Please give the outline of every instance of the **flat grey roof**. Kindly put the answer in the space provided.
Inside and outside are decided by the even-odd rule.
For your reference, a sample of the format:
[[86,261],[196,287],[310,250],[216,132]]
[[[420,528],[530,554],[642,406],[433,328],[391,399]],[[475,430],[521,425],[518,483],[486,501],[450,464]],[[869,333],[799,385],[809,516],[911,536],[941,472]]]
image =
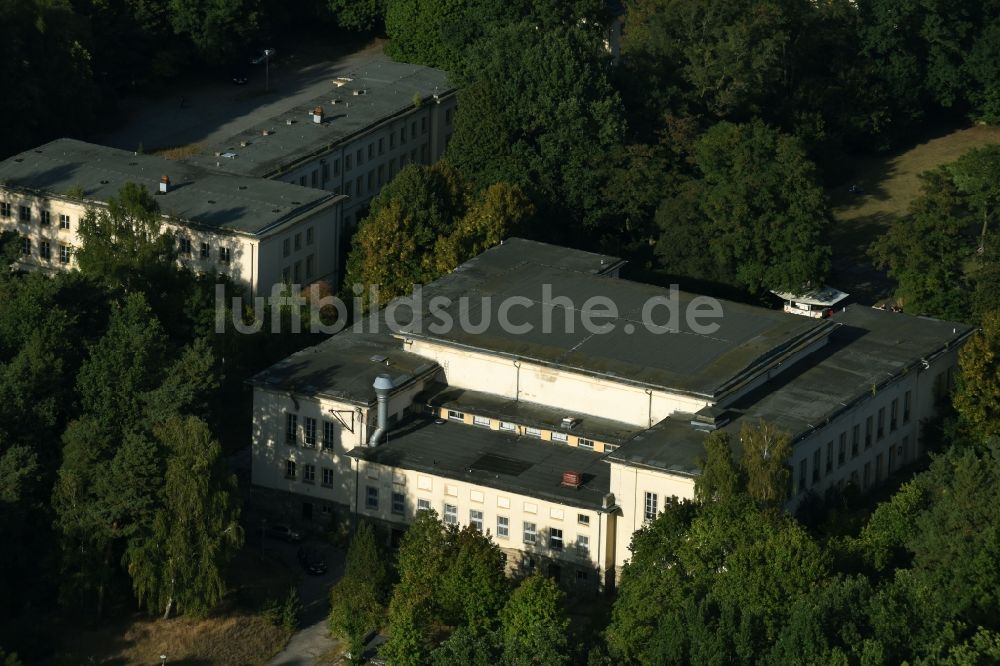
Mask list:
[[[630,424],[567,410],[561,410],[535,403],[515,400],[494,394],[451,387],[436,382],[421,399],[430,406],[467,412],[501,420],[510,421],[544,429],[552,430],[614,444],[619,444],[643,429]],[[561,422],[564,417],[573,417],[580,421],[572,428],[564,428]]]
[[433,371],[439,366],[425,358],[402,350],[402,342],[390,336],[345,331],[317,345],[299,351],[254,376],[249,383],[266,389],[291,391],[300,394],[321,396],[361,405],[372,405],[376,399],[372,384],[379,374],[389,374],[399,387],[409,378]]
[[[259,123],[220,142],[206,145],[203,151],[186,159],[193,164],[221,169],[229,173],[266,177],[315,153],[330,151],[338,144],[413,106],[414,96],[419,96],[424,103],[434,103],[433,94],[444,95],[454,90],[443,71],[419,65],[395,62],[378,52],[362,62],[352,61],[332,77],[329,92]],[[320,125],[313,122],[311,112],[317,105],[325,110],[324,120]],[[338,87],[333,82],[340,77],[353,79]],[[228,158],[215,156],[216,152],[234,155]],[[261,136],[264,129],[271,131],[269,136]]]
[[[599,510],[610,486],[610,468],[604,461],[604,455],[564,445],[456,423],[436,423],[434,419],[423,416],[415,416],[390,430],[387,441],[374,448],[362,447],[353,449],[347,455],[371,462],[435,475],[586,509]],[[578,488],[561,486],[562,474],[566,471],[579,471],[582,475],[582,485]]]
[[[738,455],[738,431],[744,422],[765,420],[790,433],[794,441],[806,437],[858,401],[872,397],[872,390],[908,371],[914,371],[922,360],[960,344],[975,329],[963,324],[853,306],[832,317],[839,325],[826,346],[800,361],[788,370],[724,408],[733,421],[722,428],[728,432]],[[632,465],[652,467],[686,475],[698,474],[697,458],[704,455],[703,441],[707,433],[690,426],[691,415],[677,414],[638,435],[607,456],[609,460]]]
[[[453,282],[446,277],[424,288],[421,323],[401,326],[405,335],[508,356],[637,384],[710,397],[718,396],[805,346],[826,336],[832,327],[829,322],[721,300],[722,318],[702,321],[719,323],[718,331],[710,334],[695,333],[683,314],[696,296],[683,292],[677,293],[679,315],[669,332],[656,333],[643,324],[642,309],[651,299],[669,296],[667,289],[621,279],[605,277],[523,261],[515,264],[518,251],[505,245],[479,257],[473,280],[460,267]],[[444,333],[431,332],[430,298],[447,294],[453,302],[443,309],[458,323],[464,308],[466,322],[486,322],[481,333],[456,325]],[[614,329],[606,333],[590,333],[583,326],[581,313],[598,309],[587,300],[599,296],[617,305],[617,318],[597,320],[596,324],[612,323]],[[512,298],[529,299],[531,306],[517,306],[509,312],[513,324],[529,323],[532,330],[522,333],[507,331],[498,323],[500,304]],[[652,315],[656,324],[667,323],[667,309],[659,305]],[[550,325],[546,331],[546,311],[551,311]]]
[[117,195],[126,182],[143,183],[151,192],[158,193],[161,176],[166,175],[171,179],[171,191],[156,197],[162,212],[172,218],[210,228],[226,229],[246,233],[258,233],[322,204],[341,198],[328,192],[281,182],[226,174],[154,156],[139,154],[63,137],[0,162],[0,185],[62,195],[77,187],[82,188],[86,200],[103,202]]

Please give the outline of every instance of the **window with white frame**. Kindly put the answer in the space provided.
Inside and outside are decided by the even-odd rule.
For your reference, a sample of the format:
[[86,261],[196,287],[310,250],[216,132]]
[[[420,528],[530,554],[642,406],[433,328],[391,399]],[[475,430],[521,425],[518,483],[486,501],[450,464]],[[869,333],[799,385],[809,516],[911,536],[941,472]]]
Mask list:
[[379,487],[368,485],[370,486],[366,486],[366,497],[365,504],[367,509],[372,510],[377,510],[379,505]]
[[609,444],[605,444],[604,447],[604,452],[608,453],[616,451],[618,449],[618,445]]
[[563,531],[558,528],[549,528],[549,547],[553,550],[563,550]]
[[458,522],[458,509],[456,505],[446,504],[444,506],[444,511],[443,520],[445,524],[452,525],[456,525]]
[[334,482],[334,473],[333,469],[329,468],[322,468],[322,485],[326,487],[332,487]]
[[657,493],[645,492],[644,507],[644,520],[648,522],[656,519],[658,508],[658,498]]
[[71,251],[70,247],[64,244],[59,245],[60,253],[60,263],[64,264],[68,264],[70,261]]
[[333,448],[334,432],[334,424],[330,421],[323,421],[323,433],[322,448],[328,450]]
[[47,210],[40,210],[40,224],[43,226],[49,226],[51,223],[51,212]]
[[509,538],[509,517],[505,516],[497,516],[496,536],[499,538]]
[[592,450],[594,449],[594,441],[590,439],[582,438],[578,438],[578,446],[583,449]]
[[578,554],[582,556],[589,556],[589,536],[585,535],[577,535],[576,539],[575,548]]
[[190,238],[182,236],[178,239],[179,253],[180,254],[188,257],[191,253],[191,242]]
[[7,202],[0,202],[0,217],[5,218],[9,218],[11,214],[11,205]]
[[590,526],[590,516],[585,514],[578,514],[578,524]]
[[553,441],[566,442],[568,441],[568,434],[561,432],[553,431],[551,434],[551,438]]
[[505,431],[512,431],[516,430],[516,426],[514,423],[503,421],[499,421],[499,429]]
[[71,226],[70,219],[69,215],[65,214],[59,214],[59,228],[65,230],[69,230]]
[[539,438],[541,437],[541,430],[537,428],[531,427],[524,427],[524,434],[528,436]]
[[417,511],[431,511],[431,505],[430,500],[426,499],[417,499]]
[[210,258],[211,253],[210,250],[210,244],[206,242],[200,242],[200,254],[201,258],[206,259]]
[[469,517],[470,525],[476,529],[481,532],[483,531],[483,512],[480,510],[476,510],[474,509],[470,511]]
[[305,417],[304,422],[304,446],[310,448],[314,448],[316,443],[316,419],[311,417]]
[[285,478],[292,479],[296,478],[296,465],[295,461],[291,460],[286,460]]
[[224,247],[219,247],[219,261],[226,264],[230,263],[231,257],[231,249]]
[[448,419],[458,421],[464,421],[465,415],[464,413],[459,411],[453,410],[448,410]]
[[526,544],[535,544],[537,536],[536,525],[534,522],[523,522],[523,542]]
[[405,511],[405,497],[403,493],[393,492],[391,496],[391,510],[393,514],[403,515]]
[[49,260],[51,257],[51,244],[47,241],[41,241],[39,254],[42,259]]
[[489,418],[477,415],[476,414],[473,418],[474,425],[486,427],[490,427],[491,421]]
[[19,217],[20,221],[25,222],[30,221],[31,217],[31,211],[30,207],[21,205],[23,206],[19,206]]
[[295,445],[297,441],[297,414],[287,414],[286,419],[286,444]]
[[304,467],[303,481],[307,483],[315,483],[315,466],[312,464],[305,464]]
[[31,240],[25,237],[21,239],[21,254],[26,256],[31,254]]

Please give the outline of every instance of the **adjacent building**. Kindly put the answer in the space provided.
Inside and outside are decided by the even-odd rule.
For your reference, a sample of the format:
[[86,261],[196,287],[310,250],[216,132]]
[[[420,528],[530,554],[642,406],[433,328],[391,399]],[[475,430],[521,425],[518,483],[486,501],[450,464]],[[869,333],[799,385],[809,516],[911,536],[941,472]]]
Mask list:
[[[488,530],[507,554],[511,570],[543,566],[568,584],[609,587],[628,558],[631,535],[656,516],[670,496],[691,497],[706,434],[718,429],[729,431],[738,450],[740,425],[768,421],[788,432],[794,441],[789,509],[808,494],[853,484],[864,493],[921,454],[921,426],[948,392],[960,347],[972,330],[964,325],[853,306],[822,320],[722,301],[716,330],[707,331],[685,319],[683,312],[711,309],[702,297],[620,279],[619,259],[511,238],[423,289],[423,302],[392,332],[381,315],[283,361],[255,377],[252,480],[258,501],[287,516],[313,520],[338,513],[379,521],[397,538],[420,509],[435,509],[446,522]],[[584,318],[602,311],[608,329],[597,332],[586,328]],[[445,313],[457,324],[451,327],[428,327],[429,318]]]
[[251,293],[266,295],[274,284],[284,281],[300,283],[335,277],[340,269],[339,249],[343,233],[342,204],[344,197],[323,190],[216,171],[189,164],[68,139],[59,139],[0,162],[0,230],[15,231],[21,238],[21,267],[52,271],[69,269],[75,265],[74,251],[80,246],[79,226],[88,209],[105,207],[127,182],[139,183],[155,194],[162,216],[163,230],[175,234],[180,262],[199,273],[221,274],[248,288]]

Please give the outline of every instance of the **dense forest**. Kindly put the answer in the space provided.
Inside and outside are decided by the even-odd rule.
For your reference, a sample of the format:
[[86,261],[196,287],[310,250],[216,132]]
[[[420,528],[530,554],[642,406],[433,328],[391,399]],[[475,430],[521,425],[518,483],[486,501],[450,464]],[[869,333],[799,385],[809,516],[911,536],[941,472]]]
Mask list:
[[[852,157],[891,149],[936,121],[1000,123],[1000,2],[959,0],[635,0],[625,3],[625,33],[617,62],[603,46],[609,6],[596,0],[329,0],[295,4],[266,0],[0,0],[0,71],[8,92],[0,98],[0,156],[64,135],[86,137],[114,120],[117,99],[167,86],[194,71],[231,68],[263,41],[292,40],[309,24],[311,33],[385,35],[391,57],[443,68],[460,89],[455,131],[441,164],[406,167],[376,199],[354,239],[345,284],[379,282],[384,295],[403,294],[512,234],[614,253],[630,260],[634,276],[754,301],[769,290],[820,284],[831,268],[830,213],[824,187],[849,182]],[[541,574],[510,583],[497,545],[478,531],[446,528],[433,513],[421,514],[393,559],[365,527],[352,540],[345,576],[332,593],[331,631],[355,644],[371,625],[384,621],[392,633],[385,651],[394,664],[927,663],[982,664],[1000,661],[1000,453],[1000,262],[1000,150],[983,147],[926,174],[910,212],[870,249],[871,256],[898,284],[896,299],[909,312],[972,322],[982,327],[965,351],[953,410],[926,428],[933,457],[877,506],[852,494],[814,499],[800,517],[781,513],[787,471],[779,460],[731,459],[725,442],[710,441],[696,500],[676,503],[637,535],[616,599],[584,624],[570,623],[566,595]],[[141,607],[160,616],[206,613],[225,595],[227,565],[244,540],[237,492],[222,456],[247,442],[246,377],[316,339],[308,336],[214,334],[214,281],[177,268],[173,238],[159,232],[155,199],[139,187],[126,187],[110,208],[84,220],[78,271],[51,276],[0,271],[0,644],[31,662],[48,649],[44,619],[56,615],[95,624],[117,609]],[[16,238],[0,237],[3,266],[17,259]],[[376,261],[387,250],[397,261]]]

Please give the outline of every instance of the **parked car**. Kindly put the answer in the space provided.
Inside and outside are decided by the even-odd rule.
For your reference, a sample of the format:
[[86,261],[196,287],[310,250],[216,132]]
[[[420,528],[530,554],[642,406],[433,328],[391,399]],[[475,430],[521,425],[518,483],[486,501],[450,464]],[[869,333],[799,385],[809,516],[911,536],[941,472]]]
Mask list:
[[322,575],[326,573],[327,569],[327,564],[325,558],[321,552],[311,548],[303,547],[298,550],[298,560],[307,573],[311,575]]
[[234,72],[232,76],[232,82],[237,85],[244,85],[248,82],[248,78],[245,73],[241,72]]
[[264,535],[268,537],[289,542],[297,542],[301,541],[301,534],[286,524],[275,524],[267,525],[264,531]]

